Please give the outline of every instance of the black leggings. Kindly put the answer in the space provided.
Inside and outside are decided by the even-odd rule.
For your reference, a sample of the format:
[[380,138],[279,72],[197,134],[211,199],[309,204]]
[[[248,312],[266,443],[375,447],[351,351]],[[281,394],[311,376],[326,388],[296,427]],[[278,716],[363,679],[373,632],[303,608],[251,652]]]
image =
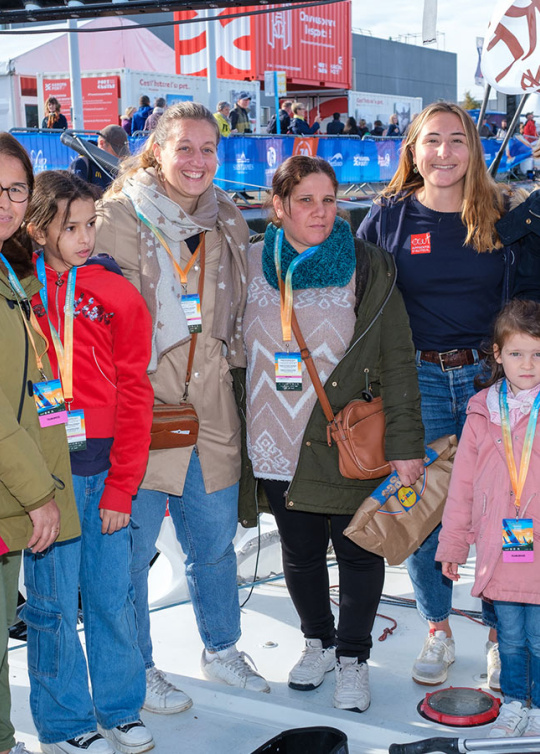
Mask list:
[[[324,647],[336,645],[336,655],[356,657],[362,662],[368,659],[372,644],[371,633],[384,583],[384,559],[361,548],[342,534],[353,516],[347,515],[329,515],[288,510],[285,505],[285,494],[289,486],[287,482],[266,480],[261,480],[277,523],[281,539],[285,580],[291,597],[301,621],[301,629],[305,637],[321,639]],[[338,627],[336,632],[330,602],[328,572],[326,558],[330,537],[332,541],[338,564],[340,605]]]

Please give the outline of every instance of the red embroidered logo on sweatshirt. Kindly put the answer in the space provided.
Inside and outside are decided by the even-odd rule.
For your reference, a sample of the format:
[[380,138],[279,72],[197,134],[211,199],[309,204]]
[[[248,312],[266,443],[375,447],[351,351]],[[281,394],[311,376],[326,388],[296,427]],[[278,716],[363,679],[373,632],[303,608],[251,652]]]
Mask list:
[[412,234],[410,238],[411,238],[411,254],[427,254],[431,253],[431,247],[430,234],[431,233],[427,232],[422,234]]

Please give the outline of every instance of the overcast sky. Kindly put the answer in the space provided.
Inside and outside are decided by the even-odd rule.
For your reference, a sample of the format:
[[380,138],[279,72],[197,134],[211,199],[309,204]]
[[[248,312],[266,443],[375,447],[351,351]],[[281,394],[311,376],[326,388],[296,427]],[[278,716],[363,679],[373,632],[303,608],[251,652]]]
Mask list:
[[[438,0],[438,15],[437,30],[445,35],[439,38],[438,49],[458,53],[458,100],[463,99],[465,90],[470,90],[474,97],[481,98],[484,90],[474,84],[474,76],[477,63],[476,37],[485,37],[490,18],[497,3],[496,0]],[[364,0],[352,0],[353,28],[371,31],[374,36],[386,39],[408,34],[421,34],[424,2],[420,0],[386,0],[386,2],[364,2]],[[414,41],[421,44],[421,35]]]

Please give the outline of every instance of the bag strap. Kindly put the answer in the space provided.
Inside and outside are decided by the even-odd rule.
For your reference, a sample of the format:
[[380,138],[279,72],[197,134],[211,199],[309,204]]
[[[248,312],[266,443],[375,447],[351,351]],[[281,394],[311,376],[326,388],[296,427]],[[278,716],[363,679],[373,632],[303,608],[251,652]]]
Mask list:
[[[293,304],[291,322],[293,331],[297,341],[303,361],[306,365],[308,372],[326,418],[328,422],[333,422],[335,418],[328,398],[326,394],[310,352],[304,339],[295,313]],[[281,279],[279,281],[281,298],[284,299],[284,285]]]
[[[182,400],[187,401],[188,393],[196,346],[198,333],[192,333],[191,336],[186,375],[184,392]],[[202,311],[202,303],[204,286],[205,268],[205,233],[203,233],[201,242],[200,243],[200,273],[198,287],[198,293]]]

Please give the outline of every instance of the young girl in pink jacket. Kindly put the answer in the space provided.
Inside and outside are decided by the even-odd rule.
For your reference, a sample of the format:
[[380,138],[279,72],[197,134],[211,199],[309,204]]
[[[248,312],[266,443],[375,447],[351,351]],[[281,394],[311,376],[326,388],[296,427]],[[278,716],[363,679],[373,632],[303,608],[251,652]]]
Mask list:
[[497,615],[501,674],[501,689],[504,697],[499,716],[489,732],[489,737],[540,736],[540,437],[536,430],[540,405],[540,302],[514,300],[503,309],[495,323],[491,362],[491,377],[481,384],[486,388],[470,399],[467,411],[468,416],[458,449],[444,513],[436,560],[442,562],[443,574],[453,581],[459,580],[458,565],[466,563],[471,543],[476,545],[476,569],[472,595],[492,601]]

